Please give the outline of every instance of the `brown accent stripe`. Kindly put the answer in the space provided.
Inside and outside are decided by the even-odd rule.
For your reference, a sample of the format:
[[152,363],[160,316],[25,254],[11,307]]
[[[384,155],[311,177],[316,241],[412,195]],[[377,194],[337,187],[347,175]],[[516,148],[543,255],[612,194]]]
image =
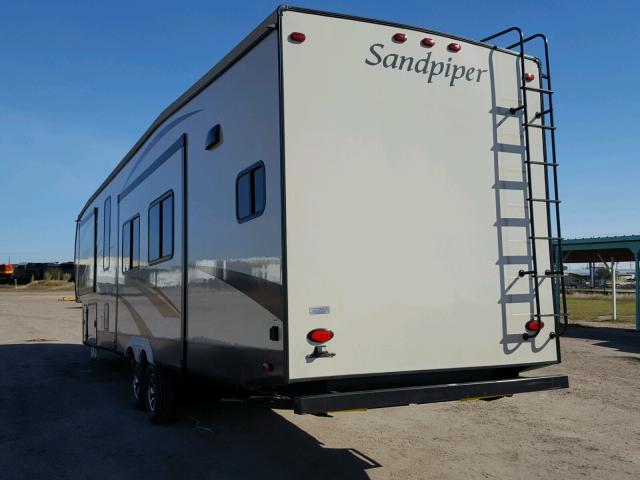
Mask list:
[[144,281],[132,278],[132,282],[159,312],[161,314],[165,317],[174,318],[180,318],[180,312],[159,288],[146,284]]
[[277,283],[239,272],[231,270],[226,270],[218,267],[198,266],[197,268],[203,272],[215,277],[247,296],[267,310],[280,320],[284,320],[284,298],[283,294],[284,290],[282,285]]
[[144,320],[131,304],[131,303],[121,296],[120,295],[119,299],[126,308],[130,314],[139,331],[141,335],[151,337],[152,335]]

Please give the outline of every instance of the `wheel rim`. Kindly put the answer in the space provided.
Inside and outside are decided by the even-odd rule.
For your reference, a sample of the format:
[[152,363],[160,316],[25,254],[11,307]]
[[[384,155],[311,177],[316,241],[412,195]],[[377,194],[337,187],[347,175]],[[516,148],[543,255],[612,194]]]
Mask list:
[[139,376],[137,370],[139,369],[135,368],[133,374],[133,378],[132,382],[133,392],[135,399],[140,398],[141,393],[142,383]]
[[151,411],[155,411],[157,402],[158,394],[158,390],[156,378],[156,375],[152,373],[149,377],[147,389],[148,406]]

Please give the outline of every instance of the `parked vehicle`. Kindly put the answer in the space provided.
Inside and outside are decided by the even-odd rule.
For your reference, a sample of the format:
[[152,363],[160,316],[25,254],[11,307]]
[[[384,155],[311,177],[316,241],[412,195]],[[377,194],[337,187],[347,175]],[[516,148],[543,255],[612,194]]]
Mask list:
[[12,281],[14,277],[15,267],[17,267],[13,264],[9,263],[7,264],[0,264],[0,283],[6,283]]
[[77,298],[83,305],[84,344],[117,352],[131,359],[133,405],[145,409],[155,424],[171,418],[180,374],[197,374],[253,392],[288,398],[297,414],[507,395],[568,386],[567,376],[520,377],[521,372],[559,362],[562,310],[554,299],[553,283],[562,290],[550,253],[552,199],[546,193],[555,180],[555,152],[545,142],[550,129],[546,83],[551,77],[537,59],[515,51],[426,29],[297,8],[281,7],[161,114],[87,202],[78,217],[76,239]]

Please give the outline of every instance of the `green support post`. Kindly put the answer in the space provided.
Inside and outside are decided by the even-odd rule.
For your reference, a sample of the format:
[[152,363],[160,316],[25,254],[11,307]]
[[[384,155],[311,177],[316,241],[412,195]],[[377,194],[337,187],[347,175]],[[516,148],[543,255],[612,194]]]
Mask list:
[[[559,276],[552,279],[553,290],[554,306],[554,313],[557,315],[561,313],[561,279]],[[560,260],[560,245],[556,244],[553,250],[554,255],[553,262],[554,263],[553,270],[557,272],[560,268],[561,263]],[[554,317],[558,320],[565,320],[558,317]],[[560,272],[562,276],[565,272]]]

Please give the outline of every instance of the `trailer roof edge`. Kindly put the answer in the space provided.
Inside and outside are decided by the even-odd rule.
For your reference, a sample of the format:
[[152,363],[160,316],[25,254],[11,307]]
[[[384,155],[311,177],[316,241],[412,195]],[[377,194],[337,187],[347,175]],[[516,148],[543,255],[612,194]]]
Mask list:
[[[89,207],[112,180],[120,172],[143,145],[165,121],[214,81],[236,62],[257,43],[276,28],[278,16],[285,11],[291,11],[331,17],[409,29],[446,37],[456,40],[462,41],[509,54],[518,56],[516,52],[471,39],[424,28],[400,23],[311,9],[280,5],[249,34],[203,76],[177,99],[162,111],[140,138],[116,166],[109,175],[87,201],[76,219],[80,220]],[[539,59],[526,55],[525,57],[539,63]]]
[[87,201],[76,219],[80,220],[89,207],[112,180],[126,165],[144,144],[165,121],[214,81],[235,63],[257,43],[275,28],[277,18],[286,7],[280,6],[272,13],[228,53],[177,99],[174,101],[159,114],[151,125],[117,165],[109,175]]

